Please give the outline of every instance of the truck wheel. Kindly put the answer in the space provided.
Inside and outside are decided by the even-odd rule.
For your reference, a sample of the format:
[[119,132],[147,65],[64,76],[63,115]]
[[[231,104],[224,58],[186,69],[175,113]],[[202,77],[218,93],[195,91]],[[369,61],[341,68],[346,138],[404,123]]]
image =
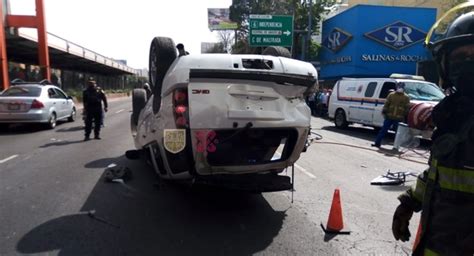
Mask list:
[[336,111],[335,118],[335,123],[336,127],[341,129],[346,128],[347,128],[348,124],[348,123],[346,119],[346,115],[344,111],[345,110],[339,109]]
[[132,114],[131,118],[132,122],[131,121],[132,126],[132,130],[133,130],[133,126],[137,126],[138,125],[138,121],[139,115],[141,111],[145,106],[147,101],[146,91],[143,89],[134,89],[132,92]]
[[161,95],[162,83],[165,75],[172,63],[177,58],[177,54],[174,42],[171,38],[163,37],[155,37],[152,41],[150,48],[149,57],[149,79],[151,88],[154,95],[153,105],[153,109],[154,113],[158,113],[161,103]]
[[289,50],[287,48],[279,46],[268,46],[262,53],[262,55],[268,55],[275,56],[280,57],[278,56],[284,57],[291,58],[291,54]]

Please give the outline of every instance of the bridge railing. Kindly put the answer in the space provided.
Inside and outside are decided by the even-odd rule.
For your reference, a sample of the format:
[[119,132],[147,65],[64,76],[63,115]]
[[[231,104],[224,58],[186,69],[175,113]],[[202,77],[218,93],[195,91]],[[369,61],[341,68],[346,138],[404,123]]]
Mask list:
[[[48,32],[48,46],[64,52],[78,56],[101,64],[130,73],[134,74],[138,74],[138,71],[111,58],[102,55],[94,51],[79,45],[52,33]],[[19,29],[18,36],[37,42],[37,38],[36,31],[29,29]]]

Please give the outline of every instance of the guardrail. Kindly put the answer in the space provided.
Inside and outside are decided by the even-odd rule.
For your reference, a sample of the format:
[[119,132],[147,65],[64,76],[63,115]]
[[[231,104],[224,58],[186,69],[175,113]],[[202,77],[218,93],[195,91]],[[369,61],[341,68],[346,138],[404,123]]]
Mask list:
[[[102,55],[96,52],[69,41],[68,40],[49,32],[47,34],[48,46],[64,52],[78,56],[107,66],[127,72],[137,75],[139,73],[138,70],[134,69],[115,60],[111,58]],[[35,42],[38,42],[36,31],[30,33],[31,30],[23,29],[19,29],[16,35]]]

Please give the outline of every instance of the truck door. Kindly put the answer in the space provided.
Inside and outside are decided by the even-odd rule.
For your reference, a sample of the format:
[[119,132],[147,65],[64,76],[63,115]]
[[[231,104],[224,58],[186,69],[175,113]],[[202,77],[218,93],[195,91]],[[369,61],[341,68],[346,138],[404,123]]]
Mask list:
[[396,83],[391,81],[388,81],[383,84],[380,90],[375,108],[373,122],[374,126],[380,127],[383,126],[384,118],[382,114],[382,110],[386,99],[389,93],[396,90]]

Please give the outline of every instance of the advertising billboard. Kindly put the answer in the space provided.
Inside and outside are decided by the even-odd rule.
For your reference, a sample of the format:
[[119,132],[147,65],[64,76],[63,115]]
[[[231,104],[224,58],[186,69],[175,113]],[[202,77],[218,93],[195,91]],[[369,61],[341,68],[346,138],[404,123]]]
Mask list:
[[211,31],[216,30],[234,30],[238,28],[237,23],[233,22],[229,19],[229,16],[230,12],[228,8],[208,8],[208,24],[209,28]]
[[400,7],[365,5],[357,5],[324,21],[322,31],[323,37],[322,48],[320,54],[321,68],[320,77],[327,80],[338,79],[342,77],[387,77],[393,73],[416,74],[417,62],[429,60],[431,56],[428,51],[423,45],[423,40],[436,18],[436,8]]

